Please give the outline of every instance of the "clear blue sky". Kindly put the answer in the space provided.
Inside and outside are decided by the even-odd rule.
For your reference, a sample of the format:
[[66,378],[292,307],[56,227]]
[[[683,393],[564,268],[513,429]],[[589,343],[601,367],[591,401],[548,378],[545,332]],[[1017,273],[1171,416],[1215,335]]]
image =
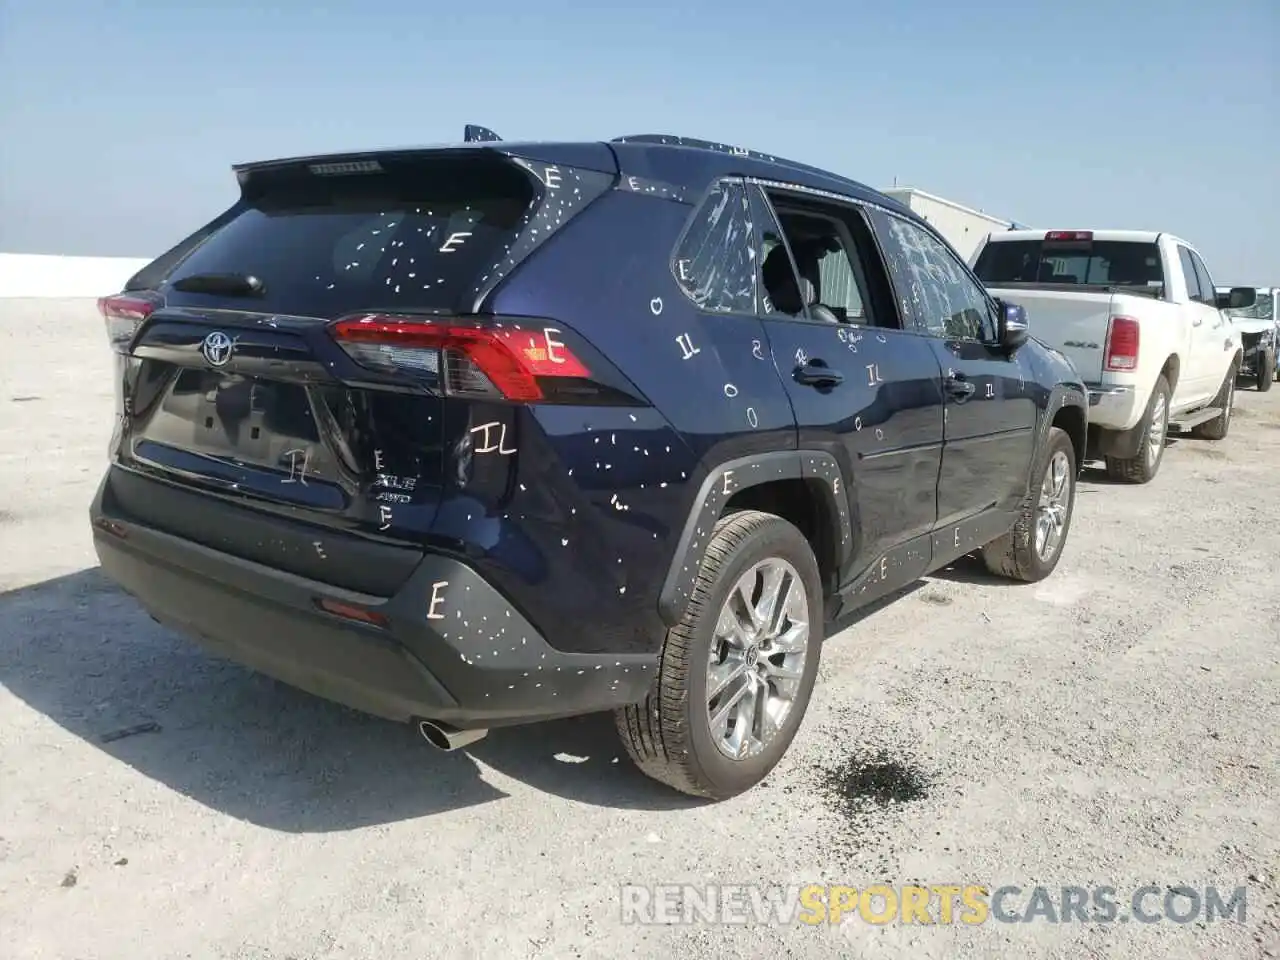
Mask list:
[[506,139],[606,139],[627,133],[670,132],[740,144],[823,166],[878,187],[911,185],[1036,226],[1149,228],[1173,231],[1198,245],[1219,282],[1280,284],[1280,7],[1278,0],[1107,0],[1040,4],[1032,0],[828,2],[653,0],[642,5],[573,4],[560,0],[395,0],[331,3],[276,0],[0,0],[0,251],[153,256],[226,206],[235,196],[232,162],[315,151],[457,140],[466,121],[490,126]]

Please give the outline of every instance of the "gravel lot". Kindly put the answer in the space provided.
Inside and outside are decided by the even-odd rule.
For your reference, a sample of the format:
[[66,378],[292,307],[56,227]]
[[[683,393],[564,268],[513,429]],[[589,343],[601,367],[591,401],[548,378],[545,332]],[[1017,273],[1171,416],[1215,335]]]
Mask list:
[[[765,786],[723,805],[697,805],[631,770],[605,717],[499,732],[464,753],[435,753],[411,730],[354,714],[215,659],[153,623],[96,572],[85,512],[101,472],[112,412],[109,355],[91,301],[0,301],[0,945],[15,958],[229,958],[706,957],[1251,957],[1280,955],[1280,392],[1239,391],[1232,433],[1224,442],[1176,441],[1152,486],[1118,487],[1091,473],[1082,484],[1067,553],[1053,578],[1037,587],[993,582],[970,563],[926,581],[834,636],[825,647],[820,682],[797,744]],[[841,925],[621,924],[620,883],[740,883],[1113,885],[1121,902],[1143,884],[1248,887],[1247,920],[1191,923],[871,925],[856,917]],[[144,723],[158,728],[107,742],[103,736]],[[859,779],[848,769],[882,761]]]

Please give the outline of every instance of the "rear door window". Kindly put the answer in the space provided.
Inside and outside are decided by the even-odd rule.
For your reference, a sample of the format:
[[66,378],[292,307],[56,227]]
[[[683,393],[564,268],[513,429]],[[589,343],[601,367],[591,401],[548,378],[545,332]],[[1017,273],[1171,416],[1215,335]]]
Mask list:
[[1216,290],[1211,277],[1201,257],[1191,250],[1191,256],[1203,299],[1207,304],[1216,305]]
[[[1190,250],[1186,246],[1179,245],[1177,249],[1186,287],[1188,298],[1193,301],[1203,301],[1203,296],[1195,266]],[[1212,288],[1210,290],[1212,296]]]
[[311,173],[306,167],[263,175],[261,185],[251,188],[238,215],[188,254],[167,279],[170,283],[195,274],[239,274],[256,276],[266,287],[262,297],[240,298],[165,290],[167,303],[182,306],[225,306],[265,312],[331,318],[358,311],[468,311],[477,296],[600,191],[582,188],[582,178],[604,175],[566,171],[546,180],[497,153],[464,155],[441,155],[382,161],[380,173],[328,176]]

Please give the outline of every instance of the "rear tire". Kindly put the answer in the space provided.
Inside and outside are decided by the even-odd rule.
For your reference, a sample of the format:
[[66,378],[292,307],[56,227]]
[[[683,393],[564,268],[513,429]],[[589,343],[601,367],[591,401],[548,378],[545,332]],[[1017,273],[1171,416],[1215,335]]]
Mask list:
[[1133,458],[1105,457],[1106,472],[1113,479],[1136,484],[1148,483],[1156,476],[1163,458],[1167,438],[1170,390],[1167,379],[1162,374],[1157,380],[1144,415],[1144,424],[1137,453]]
[[[786,519],[750,509],[722,517],[715,526],[684,618],[667,632],[656,682],[645,702],[615,711],[619,735],[631,759],[644,774],[681,792],[717,801],[751,789],[773,770],[793,740],[805,714],[817,674],[824,627],[822,583],[814,554],[804,535]],[[777,615],[778,632],[768,630],[735,606],[741,583],[759,569],[784,575],[779,594],[788,593],[792,602]],[[712,684],[732,677],[721,693],[708,696]],[[782,720],[772,729],[762,721],[781,712]],[[730,719],[716,725],[711,715],[724,710]],[[744,742],[739,756],[732,756],[735,736]],[[795,675],[784,679],[773,672],[781,668]],[[763,591],[751,599],[763,607]],[[802,617],[807,621],[807,631],[796,627]]]
[[1035,483],[1022,503],[1017,521],[1010,531],[982,549],[982,557],[989,571],[997,575],[1026,582],[1036,582],[1049,576],[1056,567],[1065,545],[1073,513],[1076,490],[1077,466],[1074,446],[1068,434],[1060,428],[1052,427],[1039,460]]
[[1222,412],[1216,417],[1191,429],[1192,436],[1202,439],[1213,440],[1223,440],[1229,431],[1239,366],[1238,361],[1234,361],[1211,405],[1222,408]]

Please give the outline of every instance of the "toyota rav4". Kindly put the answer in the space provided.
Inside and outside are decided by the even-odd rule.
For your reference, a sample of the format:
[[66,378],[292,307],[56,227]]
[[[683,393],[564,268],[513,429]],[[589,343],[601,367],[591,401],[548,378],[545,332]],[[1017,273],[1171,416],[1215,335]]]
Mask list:
[[108,467],[90,511],[102,569],[157,619],[232,659],[315,694],[385,718],[416,723],[433,744],[453,749],[501,726],[611,710],[629,754],[646,774],[693,795],[723,799],[752,787],[776,765],[798,731],[815,681],[826,625],[974,551],[999,575],[1035,582],[1056,568],[1068,534],[1087,429],[1087,392],[1068,359],[1029,337],[1022,308],[992,298],[936,230],[903,206],[857,182],[762,153],[676,137],[634,136],[607,142],[514,144],[474,127],[460,145],[277,160],[236,166],[240,199],[99,303],[116,361],[117,414]]

